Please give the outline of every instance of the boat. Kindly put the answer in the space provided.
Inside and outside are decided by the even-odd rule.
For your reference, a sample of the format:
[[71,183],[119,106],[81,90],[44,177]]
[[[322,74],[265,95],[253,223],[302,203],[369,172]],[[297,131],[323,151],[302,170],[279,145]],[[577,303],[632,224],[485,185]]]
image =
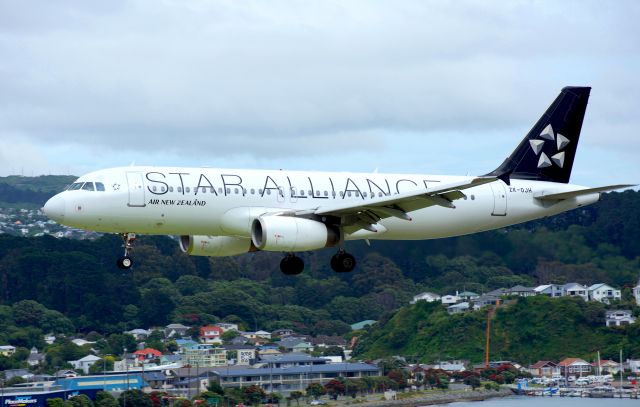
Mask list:
[[612,387],[606,386],[600,386],[592,389],[588,392],[588,396],[591,398],[613,398],[614,396],[614,390]]

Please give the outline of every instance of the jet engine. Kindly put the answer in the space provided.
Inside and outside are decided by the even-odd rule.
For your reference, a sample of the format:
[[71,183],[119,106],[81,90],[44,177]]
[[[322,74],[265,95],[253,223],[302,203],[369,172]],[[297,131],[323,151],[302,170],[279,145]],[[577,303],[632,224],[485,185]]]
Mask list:
[[202,256],[219,257],[237,255],[257,250],[252,244],[251,239],[228,236],[180,236],[180,249],[185,253],[196,256]]
[[253,221],[251,229],[251,238],[254,246],[260,250],[288,252],[311,250],[334,246],[340,243],[341,237],[339,229],[321,222],[309,219],[289,216],[272,216],[260,216]]

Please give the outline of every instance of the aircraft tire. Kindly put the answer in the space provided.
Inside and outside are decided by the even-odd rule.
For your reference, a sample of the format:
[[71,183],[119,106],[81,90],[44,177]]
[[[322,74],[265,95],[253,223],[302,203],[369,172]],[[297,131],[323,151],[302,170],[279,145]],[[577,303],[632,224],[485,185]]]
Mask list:
[[121,256],[117,261],[117,266],[121,269],[125,269],[123,270],[129,269],[131,268],[133,263],[130,257],[128,256]]
[[340,252],[331,257],[331,268],[336,272],[342,273],[343,272],[349,272],[353,271],[356,265],[356,261],[354,256],[348,253],[344,252]]
[[280,268],[283,274],[288,275],[297,275],[303,272],[304,268],[304,264],[303,260],[299,257],[292,255],[288,255],[282,259],[280,263]]

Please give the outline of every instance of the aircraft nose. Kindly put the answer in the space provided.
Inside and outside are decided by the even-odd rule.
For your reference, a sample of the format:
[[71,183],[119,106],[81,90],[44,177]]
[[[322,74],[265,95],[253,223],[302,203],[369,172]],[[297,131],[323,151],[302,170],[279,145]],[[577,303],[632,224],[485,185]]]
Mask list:
[[44,213],[51,219],[61,223],[64,219],[66,210],[66,205],[65,200],[59,193],[48,200],[45,204],[43,208]]

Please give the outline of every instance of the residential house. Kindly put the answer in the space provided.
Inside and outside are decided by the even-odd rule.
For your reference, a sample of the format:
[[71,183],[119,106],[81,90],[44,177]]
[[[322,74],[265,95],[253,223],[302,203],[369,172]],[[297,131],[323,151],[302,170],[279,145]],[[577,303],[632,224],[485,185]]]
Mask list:
[[589,299],[594,301],[598,301],[609,305],[613,301],[617,301],[621,300],[621,291],[603,283],[597,283],[599,284],[594,284],[588,287],[588,291]]
[[163,354],[160,358],[160,365],[181,364],[182,362],[182,355],[178,354],[173,354],[165,355]]
[[70,369],[61,369],[63,370],[59,370],[54,373],[54,377],[59,378],[66,378],[77,377],[78,375],[79,374],[75,371]]
[[633,288],[633,294],[637,305],[640,305],[640,280],[639,280],[637,285]]
[[468,291],[464,291],[460,293],[456,293],[456,296],[462,301],[468,301],[466,302],[472,301],[477,298],[481,296],[480,295],[476,293]]
[[169,324],[163,329],[165,338],[181,338],[187,335],[188,331],[189,331],[190,327],[178,323],[176,324]]
[[410,304],[414,304],[419,301],[433,302],[436,301],[440,300],[440,295],[430,292],[424,292],[414,296],[412,302],[411,300]]
[[20,377],[26,380],[28,380],[35,376],[26,369],[8,369],[3,372],[5,381],[7,381],[15,377]]
[[455,304],[461,301],[461,299],[456,295],[452,295],[448,294],[441,297],[440,300],[443,305],[450,305]]
[[145,349],[138,350],[133,353],[137,361],[143,363],[157,359],[158,359],[162,356],[162,352],[152,348],[143,348]]
[[29,355],[27,359],[27,364],[31,367],[38,366],[44,363],[46,359],[46,355],[44,354],[39,353],[37,348],[33,347],[31,350]]
[[632,314],[631,310],[617,310],[613,311],[606,311],[605,314],[606,327],[617,326],[622,326],[631,324],[635,323],[636,319]]
[[88,355],[80,359],[68,362],[74,367],[74,369],[83,371],[87,375],[91,366],[97,362],[103,360],[95,355]]
[[482,295],[474,300],[473,303],[473,308],[474,310],[478,310],[486,306],[490,306],[497,305],[502,301],[499,297],[488,295]]
[[440,369],[449,372],[461,372],[466,370],[466,365],[469,361],[457,360],[453,360],[451,361],[442,361],[432,366],[433,369]]
[[225,345],[220,347],[226,351],[228,356],[230,351],[236,353],[235,361],[235,365],[250,365],[256,360],[257,356],[257,352],[256,348],[252,346],[242,345]]
[[538,286],[533,289],[536,295],[544,295],[555,298],[556,297],[560,297],[564,295],[564,290],[562,285],[552,284],[546,284]]
[[295,334],[295,331],[291,329],[285,328],[283,329],[279,329],[272,332],[272,337],[283,337],[290,336]]
[[346,340],[341,336],[318,335],[318,336],[310,338],[310,341],[316,351],[319,348],[324,348],[332,346],[336,346],[340,347],[344,349],[347,344]]
[[566,296],[583,298],[585,301],[589,301],[588,288],[582,284],[576,283],[568,283],[563,286],[564,294]]
[[257,330],[259,331],[251,332],[241,332],[241,335],[249,339],[255,339],[259,338],[266,339],[271,339],[271,333],[263,330]]
[[231,344],[236,345],[244,345],[249,343],[249,339],[244,337],[244,336],[239,335],[231,340]]
[[501,297],[507,295],[509,295],[509,289],[505,288],[500,288],[493,290],[485,294],[486,295],[497,297]]
[[221,344],[222,342],[221,336],[224,332],[224,330],[218,326],[214,325],[207,325],[209,326],[204,326],[200,328],[200,332],[199,337],[202,343],[209,344]]
[[529,366],[527,369],[528,372],[534,376],[543,377],[551,377],[555,375],[561,375],[560,368],[556,363],[550,361],[539,361],[534,364]]
[[15,353],[16,349],[14,346],[8,345],[3,345],[1,346],[0,347],[0,355],[8,357],[12,356]]
[[227,364],[227,351],[223,348],[214,346],[210,344],[197,344],[186,349],[184,355],[183,360],[185,364],[194,367],[201,367],[222,366]]
[[197,344],[198,342],[195,341],[190,339],[176,339],[175,341],[178,346],[178,353],[184,353],[184,349]]
[[239,331],[239,327],[238,324],[232,323],[218,323],[215,325],[223,329],[223,331]]
[[132,335],[137,341],[144,340],[151,334],[151,331],[139,328],[128,331],[123,332],[123,333]]
[[582,376],[590,375],[592,368],[591,364],[579,358],[566,358],[558,363],[558,367],[560,368],[560,374],[563,376],[571,375]]
[[44,341],[49,345],[53,344],[56,340],[57,339],[55,335],[53,334],[48,334],[44,336]]
[[598,372],[598,363],[597,361],[592,364],[594,372],[602,374],[602,375],[606,374],[610,374],[614,375],[619,373],[621,367],[620,364],[614,361],[605,359],[600,361],[599,366],[600,364],[600,371]]
[[283,339],[279,342],[279,346],[289,352],[294,351],[301,351],[308,350],[312,349],[312,344],[302,337],[288,337]]
[[359,330],[364,329],[369,326],[371,326],[377,322],[378,321],[372,320],[366,320],[362,321],[352,324],[351,327],[352,330]]
[[447,312],[450,314],[454,314],[461,313],[466,311],[470,309],[470,304],[467,302],[460,302],[462,303],[455,304],[448,307],[447,308]]
[[537,294],[534,290],[533,288],[520,285],[517,285],[509,289],[509,295],[524,297],[534,296]]

